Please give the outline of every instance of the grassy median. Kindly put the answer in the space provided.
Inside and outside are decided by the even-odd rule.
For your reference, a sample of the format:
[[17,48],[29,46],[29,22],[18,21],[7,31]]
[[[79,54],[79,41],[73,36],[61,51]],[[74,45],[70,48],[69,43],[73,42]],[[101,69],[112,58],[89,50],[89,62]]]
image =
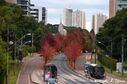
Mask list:
[[[14,63],[11,63],[9,70],[9,75],[8,84],[16,84],[17,79],[21,68],[21,63],[17,63],[13,62]],[[15,67],[14,68],[14,66],[15,66]]]

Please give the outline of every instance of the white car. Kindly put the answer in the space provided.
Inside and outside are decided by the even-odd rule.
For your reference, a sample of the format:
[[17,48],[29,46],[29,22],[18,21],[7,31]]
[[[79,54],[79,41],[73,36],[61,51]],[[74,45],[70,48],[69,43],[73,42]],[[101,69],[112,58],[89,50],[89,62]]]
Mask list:
[[47,82],[47,84],[57,84],[57,82],[55,78],[49,78]]

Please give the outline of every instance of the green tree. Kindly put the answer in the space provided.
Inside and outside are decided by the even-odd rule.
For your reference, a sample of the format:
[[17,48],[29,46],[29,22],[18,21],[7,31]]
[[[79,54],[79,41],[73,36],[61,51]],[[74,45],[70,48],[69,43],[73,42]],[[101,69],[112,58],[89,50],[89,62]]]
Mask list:
[[5,3],[5,0],[0,0],[0,5]]
[[[127,39],[127,32],[126,34],[127,28],[127,19],[126,21],[127,17],[127,9],[123,9],[119,11],[118,11],[115,17],[109,19],[104,23],[103,27],[97,35],[97,40],[98,40],[105,44],[110,51],[111,47],[111,41],[113,45],[113,58],[115,58],[119,60],[121,57],[121,43],[122,39],[120,38],[122,38],[122,34],[124,35],[124,39]],[[125,56],[126,58],[127,56],[127,52],[126,54],[127,50],[127,44],[124,44]]]
[[6,59],[7,55],[5,47],[5,44],[2,40],[0,36],[0,84],[3,84],[4,83],[4,79],[6,74],[6,65],[7,67],[6,63],[7,65]]
[[36,32],[34,34],[34,45],[35,45],[37,50],[41,49],[40,48],[41,39],[44,38],[45,34],[48,32],[47,25],[46,25],[41,22],[39,22],[38,27],[36,30]]

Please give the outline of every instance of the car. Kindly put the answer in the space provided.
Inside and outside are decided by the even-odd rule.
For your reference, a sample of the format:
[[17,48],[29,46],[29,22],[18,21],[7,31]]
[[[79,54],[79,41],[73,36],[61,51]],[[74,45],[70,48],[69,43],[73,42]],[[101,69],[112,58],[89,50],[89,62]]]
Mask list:
[[57,82],[55,78],[49,78],[47,82],[47,84],[57,84]]
[[57,67],[53,64],[49,63],[44,66],[43,79],[44,81],[48,81],[49,78],[55,78],[56,80],[57,76]]
[[89,64],[88,69],[88,71],[91,77],[99,79],[101,79],[105,78],[105,70],[103,66],[98,64]]

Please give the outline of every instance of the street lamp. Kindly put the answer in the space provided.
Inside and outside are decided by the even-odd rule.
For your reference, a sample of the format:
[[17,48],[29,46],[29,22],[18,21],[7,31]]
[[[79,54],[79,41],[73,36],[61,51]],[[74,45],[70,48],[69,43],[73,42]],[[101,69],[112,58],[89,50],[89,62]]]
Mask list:
[[[95,46],[95,51],[94,49],[95,55],[95,64],[96,62],[96,56],[97,50],[97,46]],[[106,45],[101,42],[97,40],[96,39],[96,43],[102,44],[105,48],[106,46]],[[106,49],[107,49],[108,48],[106,48]]]
[[[17,43],[21,41],[22,42],[22,39],[26,37],[24,36],[31,35],[31,33],[27,33],[27,34],[21,37],[21,38],[14,42],[13,41],[9,41],[9,29],[7,29],[7,52],[10,52],[9,51],[13,46],[14,48],[14,57],[16,60],[16,47]],[[7,53],[6,57],[7,56],[6,58],[7,62],[6,71],[6,84],[8,84],[8,53]],[[9,45],[12,45],[10,48]],[[22,45],[22,43],[20,44]],[[27,41],[27,43],[28,43],[28,42]]]
[[122,33],[122,37],[121,46],[121,57],[122,61],[121,59],[122,63],[122,77],[124,74],[124,68],[123,70],[124,66],[124,43],[126,40],[125,38],[124,40],[124,35]]

